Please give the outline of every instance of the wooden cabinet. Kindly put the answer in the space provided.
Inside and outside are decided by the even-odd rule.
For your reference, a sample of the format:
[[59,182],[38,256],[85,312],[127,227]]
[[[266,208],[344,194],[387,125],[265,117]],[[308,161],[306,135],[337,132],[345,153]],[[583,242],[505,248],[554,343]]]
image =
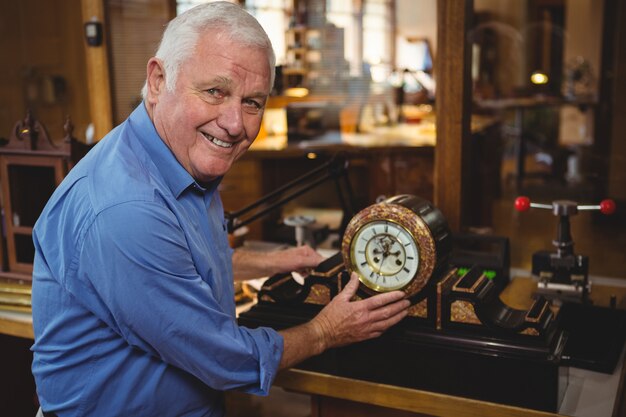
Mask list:
[[4,231],[6,248],[0,277],[28,281],[32,279],[32,265],[34,258],[34,246],[32,240],[32,231],[36,221],[49,198],[68,172],[70,165],[70,151],[71,123],[66,123],[66,138],[60,144],[56,144],[49,139],[45,127],[28,114],[24,120],[17,123],[11,133],[9,143],[0,149],[0,176]]

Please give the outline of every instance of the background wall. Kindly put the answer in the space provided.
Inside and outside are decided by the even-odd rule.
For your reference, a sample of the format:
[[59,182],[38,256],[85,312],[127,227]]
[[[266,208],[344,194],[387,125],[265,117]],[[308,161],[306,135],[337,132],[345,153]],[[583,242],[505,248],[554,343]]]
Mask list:
[[60,139],[63,135],[63,126],[66,115],[70,115],[76,128],[74,134],[77,138],[84,140],[84,134],[90,117],[88,108],[86,70],[80,0],[53,0],[49,1],[33,0],[0,0],[0,138],[8,138],[10,131],[18,120],[24,118],[27,108],[30,108],[49,130],[53,140]]

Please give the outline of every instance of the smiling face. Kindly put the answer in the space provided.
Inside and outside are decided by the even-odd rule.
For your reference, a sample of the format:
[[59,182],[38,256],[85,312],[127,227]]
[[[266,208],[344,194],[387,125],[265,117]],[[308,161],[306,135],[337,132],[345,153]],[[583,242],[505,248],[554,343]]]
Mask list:
[[151,58],[147,67],[148,90],[146,100],[147,109],[159,135],[183,166],[198,182],[205,183],[225,174],[233,163],[249,148],[259,131],[265,104],[270,91],[270,68],[266,52],[260,48],[245,46],[221,36],[219,32],[209,30],[199,36],[197,45],[191,57],[182,63],[173,91],[166,89],[166,73],[162,62],[157,58]]

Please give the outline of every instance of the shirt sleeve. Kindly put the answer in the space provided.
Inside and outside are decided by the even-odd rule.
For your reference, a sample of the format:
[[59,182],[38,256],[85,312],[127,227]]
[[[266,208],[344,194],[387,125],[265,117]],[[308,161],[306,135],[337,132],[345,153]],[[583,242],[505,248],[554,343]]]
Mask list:
[[212,388],[220,390],[238,389],[260,395],[267,394],[275,376],[283,349],[283,338],[275,331],[268,328],[249,329],[239,326],[230,312],[225,312],[218,302],[220,289],[224,282],[233,278],[210,276],[209,283],[202,280],[194,264],[185,235],[173,213],[158,202],[126,202],[109,208],[99,214],[92,225],[85,230],[78,258],[67,272],[75,278],[66,280],[70,291],[81,296],[86,306],[132,346],[157,357],[167,363],[189,372]]

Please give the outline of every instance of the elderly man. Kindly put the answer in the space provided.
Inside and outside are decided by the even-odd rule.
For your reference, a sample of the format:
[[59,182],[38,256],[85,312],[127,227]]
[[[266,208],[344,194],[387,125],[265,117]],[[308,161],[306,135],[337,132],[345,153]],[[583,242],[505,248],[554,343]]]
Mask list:
[[174,19],[166,29],[157,54],[148,61],[144,100],[126,121],[109,133],[69,174],[55,192],[34,228],[35,255],[32,302],[35,337],[33,371],[44,416],[223,416],[223,391],[233,389],[266,395],[277,371],[330,348],[374,337],[405,317],[409,303],[399,291],[359,301],[351,301],[359,282],[354,276],[344,290],[309,323],[280,332],[267,328],[249,329],[236,325],[232,279],[266,275],[314,266],[321,258],[307,246],[255,257],[254,253],[233,252],[229,250],[222,206],[217,189],[220,179],[251,144],[259,130],[265,104],[273,82],[274,55],[269,40],[257,21],[240,7],[229,3],[212,3],[196,7]]

